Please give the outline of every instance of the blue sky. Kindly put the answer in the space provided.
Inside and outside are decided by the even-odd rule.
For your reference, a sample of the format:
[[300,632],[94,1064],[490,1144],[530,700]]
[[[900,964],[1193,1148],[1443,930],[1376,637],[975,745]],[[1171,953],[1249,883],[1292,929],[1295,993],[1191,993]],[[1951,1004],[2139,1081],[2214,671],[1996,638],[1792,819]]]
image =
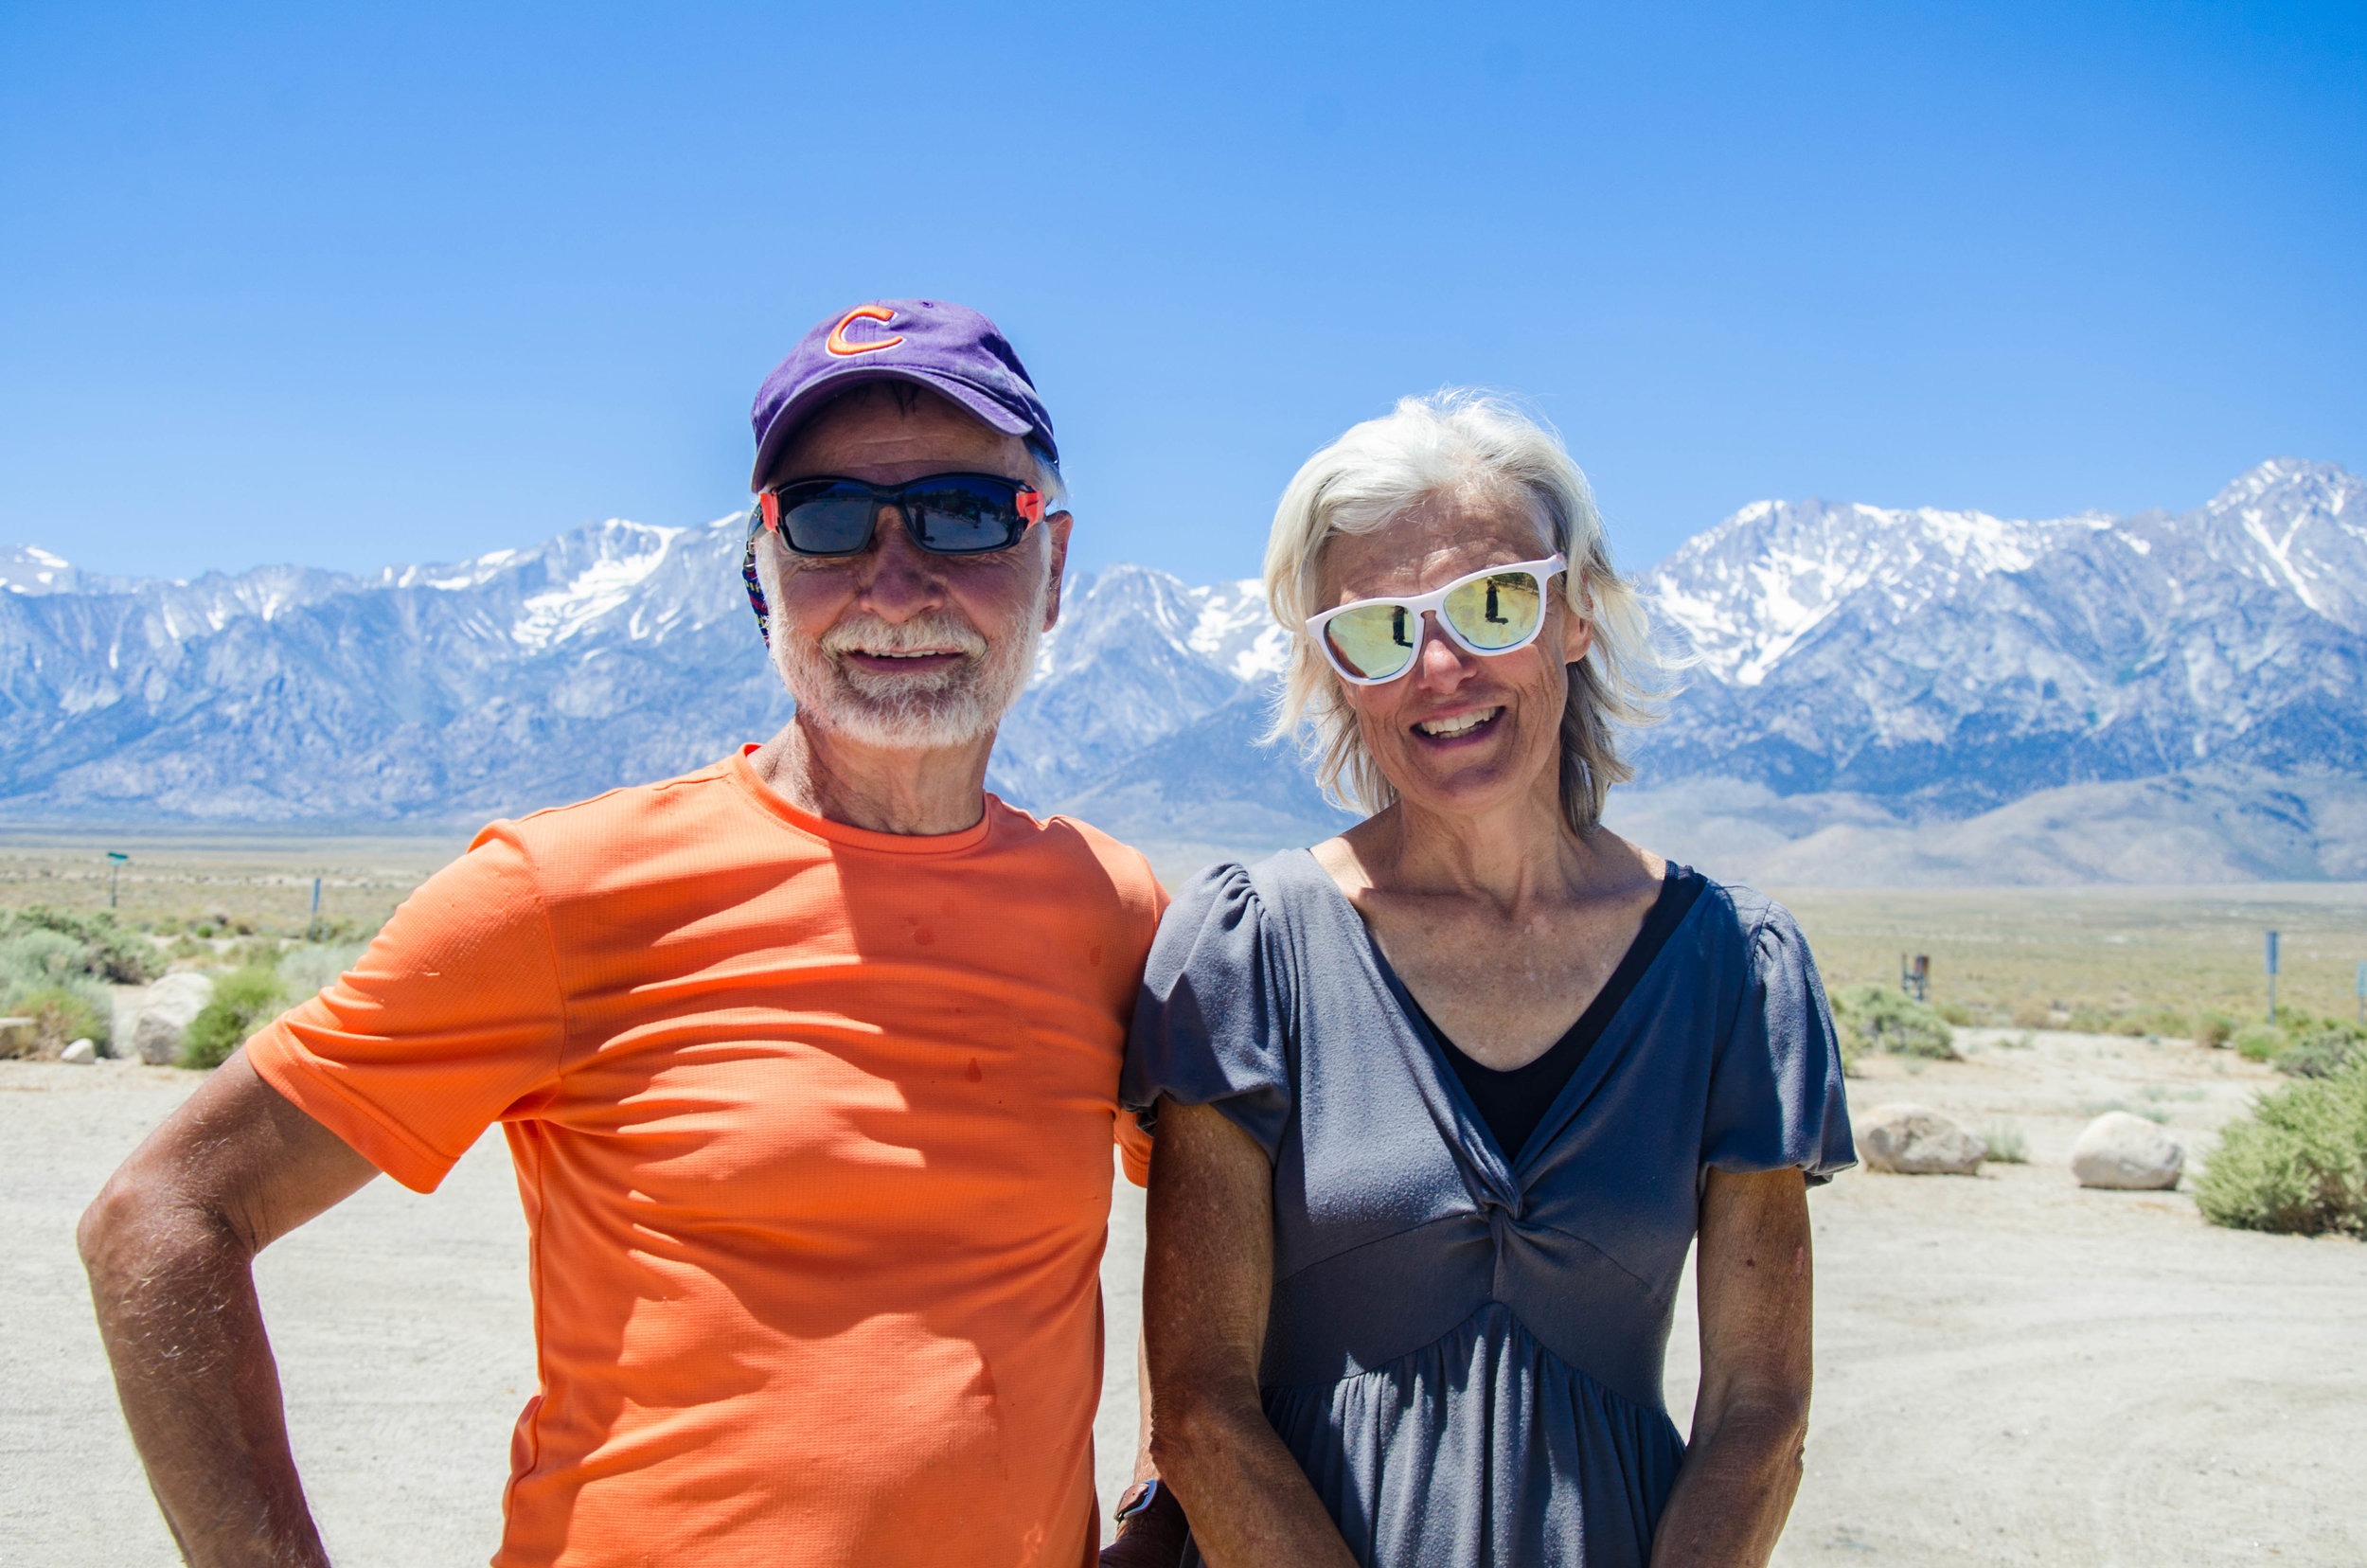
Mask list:
[[10,1],[0,9],[0,542],[38,543],[104,570],[178,575],[286,560],[343,568],[473,555],[610,515],[690,524],[741,504],[755,385],[812,320],[867,296],[947,296],[993,313],[1019,345],[1058,419],[1089,567],[1132,559],[1202,580],[1254,572],[1278,489],[1310,450],[1402,393],[1463,382],[1515,391],[1556,420],[1594,479],[1622,561],[1640,567],[1746,501],[1768,495],[1974,507],[2012,515],[2193,506],[2251,463],[2279,454],[2367,464],[2367,8],[2166,4],[1424,7],[641,6],[143,7]]

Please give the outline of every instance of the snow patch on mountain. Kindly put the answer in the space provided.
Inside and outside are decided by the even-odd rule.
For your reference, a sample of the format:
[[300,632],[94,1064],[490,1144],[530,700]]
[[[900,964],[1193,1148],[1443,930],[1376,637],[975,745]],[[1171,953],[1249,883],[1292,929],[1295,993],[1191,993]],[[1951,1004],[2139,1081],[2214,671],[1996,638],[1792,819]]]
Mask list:
[[[671,544],[686,531],[612,519],[600,526],[596,554],[565,580],[551,589],[525,598],[509,634],[522,648],[542,650],[579,634],[629,602],[667,559]],[[628,619],[628,636],[645,636],[644,617],[638,613]]]
[[1201,615],[1186,642],[1193,651],[1244,683],[1281,673],[1287,664],[1290,646],[1288,633],[1273,621],[1260,579],[1245,579],[1188,591],[1200,599]]
[[66,560],[38,546],[0,547],[0,588],[20,595],[42,594],[71,591],[76,574]]

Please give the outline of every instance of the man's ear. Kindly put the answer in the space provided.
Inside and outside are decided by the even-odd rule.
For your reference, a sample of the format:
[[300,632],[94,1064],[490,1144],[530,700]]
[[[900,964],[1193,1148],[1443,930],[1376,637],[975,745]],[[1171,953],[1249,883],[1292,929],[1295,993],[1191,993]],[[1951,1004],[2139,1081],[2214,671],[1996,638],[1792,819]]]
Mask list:
[[1042,631],[1049,633],[1057,623],[1061,606],[1061,594],[1066,553],[1074,522],[1073,515],[1064,509],[1048,515],[1043,523],[1050,548],[1050,576]]

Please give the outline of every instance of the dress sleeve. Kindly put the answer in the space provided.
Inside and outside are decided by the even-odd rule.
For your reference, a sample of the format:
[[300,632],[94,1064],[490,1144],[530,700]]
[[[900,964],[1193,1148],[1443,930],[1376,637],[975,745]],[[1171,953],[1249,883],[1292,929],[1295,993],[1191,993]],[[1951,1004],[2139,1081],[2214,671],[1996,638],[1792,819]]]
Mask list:
[[564,1038],[564,1004],[548,924],[527,853],[507,824],[497,824],[404,901],[349,972],[274,1022],[245,1044],[248,1062],[267,1083],[386,1173],[415,1191],[431,1192],[491,1122],[557,1081]]
[[1167,912],[1152,945],[1132,1023],[1119,1097],[1148,1129],[1155,1126],[1156,1105],[1163,1096],[1181,1105],[1212,1105],[1255,1138],[1272,1159],[1279,1148],[1293,1101],[1286,1043],[1290,1010],[1281,991],[1282,966],[1248,871],[1236,863],[1212,866],[1189,883]]
[[1788,911],[1772,903],[1752,935],[1750,966],[1738,1012],[1713,1065],[1700,1157],[1700,1168],[1743,1174],[1794,1167],[1804,1169],[1810,1185],[1819,1185],[1856,1163],[1837,1037],[1822,981],[1805,940]]

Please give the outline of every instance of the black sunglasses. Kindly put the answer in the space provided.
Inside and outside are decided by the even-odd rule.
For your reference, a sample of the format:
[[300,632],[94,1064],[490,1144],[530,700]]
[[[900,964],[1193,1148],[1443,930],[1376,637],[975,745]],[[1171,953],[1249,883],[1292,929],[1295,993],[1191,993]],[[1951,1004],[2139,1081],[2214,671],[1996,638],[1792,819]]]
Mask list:
[[826,477],[794,481],[760,491],[754,510],[742,567],[743,583],[762,636],[769,647],[769,614],[756,563],[756,539],[761,530],[775,530],[791,551],[804,556],[841,557],[862,554],[872,544],[881,506],[897,507],[917,547],[942,555],[983,555],[1011,547],[1044,515],[1045,496],[1028,485],[991,474],[949,473],[925,477],[899,487],[879,487],[849,479]]
[[846,478],[823,477],[798,480],[765,490],[759,495],[756,526],[776,530],[789,548],[799,555],[830,557],[861,554],[871,546],[881,508],[897,508],[916,546],[942,556],[983,554],[1011,548],[1044,514],[1045,497],[1031,486],[992,474],[956,472],[932,475],[897,487],[880,487]]

